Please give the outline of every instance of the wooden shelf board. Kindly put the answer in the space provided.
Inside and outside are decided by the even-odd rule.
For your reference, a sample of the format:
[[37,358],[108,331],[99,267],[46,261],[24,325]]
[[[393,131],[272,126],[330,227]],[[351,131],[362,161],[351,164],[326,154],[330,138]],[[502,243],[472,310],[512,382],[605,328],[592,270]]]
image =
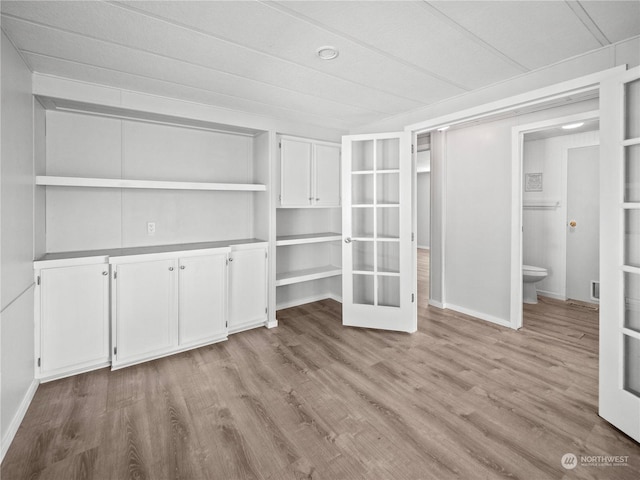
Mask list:
[[265,191],[266,187],[262,184],[244,184],[222,183],[188,182],[138,180],[99,178],[73,177],[47,176],[36,176],[36,185],[105,188],[163,189],[191,190],[254,191]]
[[342,275],[342,268],[331,265],[327,265],[325,266],[312,268],[293,271],[283,272],[276,274],[276,286],[281,286],[329,277],[334,276]]
[[282,246],[315,243],[336,241],[340,241],[342,237],[341,234],[333,232],[324,232],[320,233],[295,235],[279,236],[276,240],[276,246]]

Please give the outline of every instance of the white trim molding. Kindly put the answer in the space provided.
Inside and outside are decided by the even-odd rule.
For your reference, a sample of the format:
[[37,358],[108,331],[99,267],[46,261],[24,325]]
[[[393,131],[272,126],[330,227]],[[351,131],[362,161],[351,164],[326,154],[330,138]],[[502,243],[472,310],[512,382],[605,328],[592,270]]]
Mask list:
[[0,462],[3,460],[17,432],[19,427],[22,422],[39,386],[39,382],[37,379],[33,379],[20,405],[9,426],[1,443]]

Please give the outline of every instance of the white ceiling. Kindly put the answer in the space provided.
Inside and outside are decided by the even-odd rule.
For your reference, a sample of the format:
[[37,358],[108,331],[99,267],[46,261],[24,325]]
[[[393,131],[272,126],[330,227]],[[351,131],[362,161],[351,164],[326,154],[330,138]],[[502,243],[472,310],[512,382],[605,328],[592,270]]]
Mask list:
[[[326,1],[271,2],[261,1],[118,2],[86,1],[68,2],[1,1],[2,27],[33,71],[204,103],[268,116],[347,130],[477,89],[640,34],[640,1]],[[333,44],[341,53],[334,61],[321,61],[315,54],[317,47]]]

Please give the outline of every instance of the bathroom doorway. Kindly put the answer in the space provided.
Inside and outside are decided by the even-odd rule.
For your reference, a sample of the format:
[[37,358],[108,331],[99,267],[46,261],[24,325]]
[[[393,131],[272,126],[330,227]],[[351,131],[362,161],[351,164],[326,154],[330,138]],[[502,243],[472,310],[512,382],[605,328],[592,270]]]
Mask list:
[[548,309],[566,302],[597,310],[599,282],[599,123],[597,116],[576,121],[551,121],[552,125],[524,133],[522,148],[522,251],[524,303],[544,302],[543,308]]

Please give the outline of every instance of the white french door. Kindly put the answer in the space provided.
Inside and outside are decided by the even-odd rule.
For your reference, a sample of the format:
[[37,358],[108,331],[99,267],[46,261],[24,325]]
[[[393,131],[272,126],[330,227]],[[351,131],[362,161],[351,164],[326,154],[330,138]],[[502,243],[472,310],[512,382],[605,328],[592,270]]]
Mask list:
[[640,67],[636,67],[622,74],[602,82],[600,87],[601,189],[601,287],[599,393],[599,415],[634,439],[640,442]]
[[411,134],[403,132],[391,133],[344,136],[342,143],[343,160],[342,168],[343,234],[343,325],[410,332],[417,331],[417,316],[414,275],[415,264],[413,252],[415,247],[412,236],[412,177]]

